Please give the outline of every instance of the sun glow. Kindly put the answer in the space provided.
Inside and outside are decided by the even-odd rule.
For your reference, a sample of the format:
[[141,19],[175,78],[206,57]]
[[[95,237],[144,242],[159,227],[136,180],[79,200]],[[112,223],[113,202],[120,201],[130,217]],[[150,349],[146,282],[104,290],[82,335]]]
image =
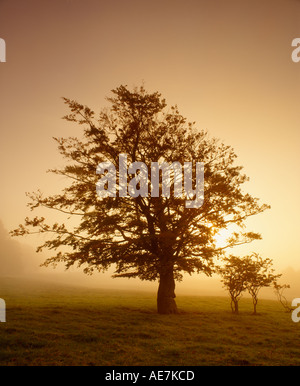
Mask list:
[[233,230],[227,229],[223,229],[221,230],[215,234],[214,238],[216,243],[216,247],[219,248],[225,247],[228,243],[228,239],[232,236],[233,232]]

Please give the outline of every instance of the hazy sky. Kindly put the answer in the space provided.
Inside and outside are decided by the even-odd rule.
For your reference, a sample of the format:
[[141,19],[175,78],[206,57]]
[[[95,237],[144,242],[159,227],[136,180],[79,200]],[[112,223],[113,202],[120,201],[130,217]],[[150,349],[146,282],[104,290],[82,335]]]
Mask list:
[[[161,92],[169,105],[177,104],[181,113],[191,121],[234,148],[238,156],[237,163],[243,166],[251,181],[244,186],[251,194],[271,205],[272,209],[248,221],[249,229],[262,233],[263,239],[241,249],[241,253],[255,251],[274,260],[275,266],[281,269],[290,266],[300,269],[300,244],[299,229],[300,207],[299,157],[300,149],[299,105],[300,97],[300,64],[292,61],[292,40],[300,35],[300,1],[292,0],[99,0],[0,0],[0,37],[7,41],[6,63],[0,63],[0,172],[1,178],[0,201],[0,217],[6,229],[16,228],[28,214],[26,192],[40,189],[46,193],[58,193],[65,181],[44,171],[64,164],[51,136],[80,135],[80,128],[60,119],[67,111],[60,97],[75,99],[98,111],[107,104],[105,97],[110,95],[110,90],[124,83],[131,87],[144,83],[147,90]],[[26,238],[26,242],[37,246],[37,240]]]

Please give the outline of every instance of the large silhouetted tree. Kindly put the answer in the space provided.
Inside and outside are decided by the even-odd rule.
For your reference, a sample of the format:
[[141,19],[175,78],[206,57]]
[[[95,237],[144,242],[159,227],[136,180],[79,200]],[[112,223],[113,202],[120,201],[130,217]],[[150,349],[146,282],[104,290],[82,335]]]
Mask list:
[[[107,100],[112,104],[96,117],[92,109],[64,97],[64,101],[70,109],[70,114],[63,117],[69,121],[83,125],[83,138],[55,138],[60,152],[68,162],[64,168],[51,171],[67,178],[72,182],[59,194],[45,198],[41,192],[30,194],[30,208],[44,207],[65,213],[67,217],[77,218],[78,222],[47,224],[44,217],[26,218],[23,224],[11,234],[20,235],[32,233],[48,233],[53,235],[38,250],[45,248],[58,251],[54,256],[45,261],[45,265],[63,263],[68,268],[76,263],[84,267],[85,273],[91,273],[95,270],[106,270],[111,264],[115,266],[115,277],[137,277],[143,280],[159,280],[157,303],[158,313],[176,313],[175,290],[175,280],[180,280],[183,273],[203,272],[209,276],[214,270],[214,258],[222,254],[225,248],[259,239],[261,235],[251,232],[243,232],[244,221],[249,217],[264,211],[269,206],[259,204],[259,200],[242,191],[241,187],[248,178],[242,172],[242,167],[234,165],[236,156],[233,149],[208,136],[205,131],[195,129],[194,123],[188,123],[175,106],[166,111],[166,103],[158,92],[147,93],[142,86],[131,91],[124,85],[112,91],[114,95]],[[99,162],[110,162],[117,166],[120,153],[127,155],[127,165],[140,161],[150,167],[150,162],[181,162],[204,162],[204,202],[200,208],[185,208],[186,195],[165,197],[161,194],[157,197],[151,197],[150,190],[147,197],[121,197],[117,191],[116,197],[99,197],[96,192],[96,184],[100,177],[95,173]],[[224,248],[216,248],[214,236],[216,232],[233,223],[241,227],[241,233],[235,233]],[[119,171],[117,167],[116,174],[118,183]],[[128,174],[127,184],[131,180]],[[68,252],[65,247],[71,247]]]

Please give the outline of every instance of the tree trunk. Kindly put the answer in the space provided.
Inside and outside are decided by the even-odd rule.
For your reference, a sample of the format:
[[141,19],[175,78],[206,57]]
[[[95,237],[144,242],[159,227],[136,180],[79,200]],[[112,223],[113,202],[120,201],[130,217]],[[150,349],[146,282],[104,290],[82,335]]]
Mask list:
[[231,301],[231,305],[232,313],[237,314],[239,313],[238,302],[238,300],[237,299],[234,299]]
[[253,298],[253,303],[254,309],[253,314],[256,315],[257,313],[257,301],[258,303],[257,299]]
[[160,274],[159,285],[157,296],[157,310],[159,314],[174,314],[178,313],[177,305],[174,299],[176,298],[175,291],[175,282],[173,272],[173,268],[172,266]]

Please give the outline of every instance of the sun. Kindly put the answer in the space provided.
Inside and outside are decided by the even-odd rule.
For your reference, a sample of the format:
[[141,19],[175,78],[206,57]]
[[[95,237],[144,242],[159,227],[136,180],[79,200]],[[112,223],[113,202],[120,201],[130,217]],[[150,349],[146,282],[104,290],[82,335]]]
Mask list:
[[228,243],[228,239],[232,236],[233,232],[233,230],[227,229],[222,229],[214,235],[214,238],[216,243],[216,247],[219,248],[225,247]]

